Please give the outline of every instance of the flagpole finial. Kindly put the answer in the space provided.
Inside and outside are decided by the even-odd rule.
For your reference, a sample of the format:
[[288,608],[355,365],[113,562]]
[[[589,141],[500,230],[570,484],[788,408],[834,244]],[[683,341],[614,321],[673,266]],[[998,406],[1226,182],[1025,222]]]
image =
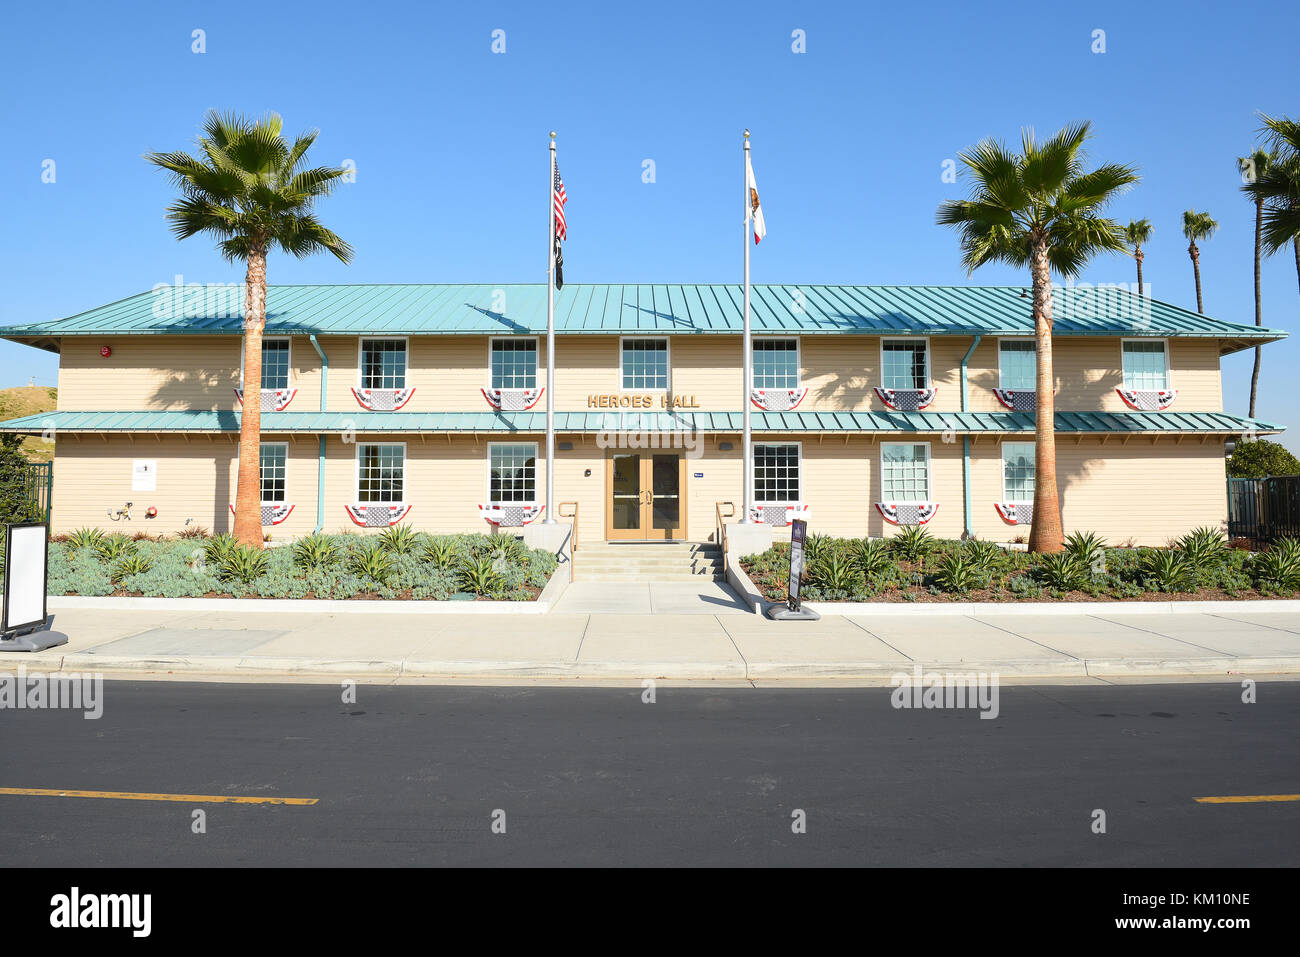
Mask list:
[[556,132],[554,131],[550,131],[549,135],[550,139],[554,140],[556,137]]
[[744,138],[747,140],[750,136],[750,132],[747,128],[744,131]]

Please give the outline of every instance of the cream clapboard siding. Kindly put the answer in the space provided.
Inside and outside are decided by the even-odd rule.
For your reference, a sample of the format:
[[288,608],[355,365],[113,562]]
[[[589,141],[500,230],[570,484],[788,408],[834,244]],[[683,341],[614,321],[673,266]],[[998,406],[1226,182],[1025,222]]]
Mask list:
[[[67,337],[61,343],[58,409],[72,411],[203,410],[239,409],[235,391],[240,385],[242,338],[234,336],[143,336]],[[288,409],[295,411],[319,409],[320,360],[307,337],[292,336],[290,385],[300,390]],[[109,357],[100,356],[100,348],[106,345],[113,351]]]

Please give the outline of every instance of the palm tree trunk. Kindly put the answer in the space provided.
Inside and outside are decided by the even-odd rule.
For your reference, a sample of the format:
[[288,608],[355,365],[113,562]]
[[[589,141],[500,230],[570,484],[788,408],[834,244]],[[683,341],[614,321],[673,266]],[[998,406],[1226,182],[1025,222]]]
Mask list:
[[243,544],[261,549],[263,542],[260,489],[260,392],[262,377],[262,341],[266,315],[266,249],[262,247],[253,249],[249,254],[246,273],[244,349],[244,398],[241,419],[235,512],[233,535]]
[[1144,254],[1140,246],[1134,248],[1136,249],[1134,255],[1136,263],[1139,298],[1144,295],[1143,268]]
[[[1254,244],[1254,276],[1255,320],[1257,327],[1262,327],[1261,251],[1263,230],[1263,211],[1264,203],[1262,198],[1257,198],[1256,203],[1255,237]],[[1250,387],[1248,415],[1253,419],[1256,413],[1257,396],[1262,360],[1262,347],[1256,346],[1254,352],[1254,362]]]
[[1189,254],[1193,262],[1198,313],[1204,314],[1202,296],[1201,281],[1199,269],[1199,251],[1194,241],[1191,241],[1188,248]]
[[1052,297],[1050,267],[1046,242],[1035,244],[1031,261],[1033,292],[1033,310],[1036,345],[1036,396],[1035,493],[1029,547],[1031,552],[1059,552],[1064,548],[1056,470],[1054,424],[1054,377],[1052,347]]

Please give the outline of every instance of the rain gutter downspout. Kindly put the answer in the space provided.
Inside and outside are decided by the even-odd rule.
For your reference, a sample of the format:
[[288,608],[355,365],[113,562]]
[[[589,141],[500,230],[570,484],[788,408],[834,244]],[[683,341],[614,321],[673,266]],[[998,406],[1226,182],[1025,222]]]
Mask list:
[[[324,495],[326,444],[326,436],[322,433],[319,437],[317,519],[315,532],[319,533],[323,530],[324,522],[324,507],[325,499]],[[310,334],[309,339],[321,360],[320,412],[327,412],[327,389],[329,362],[328,358],[320,346],[315,334]]]
[[[973,537],[972,527],[973,523],[973,505],[971,479],[970,437],[968,432],[963,438],[963,480],[964,502],[964,529],[963,538],[968,539]],[[961,391],[961,411],[965,414],[968,410],[968,377],[967,370],[968,362],[983,337],[977,334],[969,348],[961,360],[960,367]]]

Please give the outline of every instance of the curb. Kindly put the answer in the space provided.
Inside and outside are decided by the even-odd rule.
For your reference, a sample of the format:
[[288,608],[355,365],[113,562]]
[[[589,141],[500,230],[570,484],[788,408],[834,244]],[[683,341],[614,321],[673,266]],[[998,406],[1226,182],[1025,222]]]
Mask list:
[[306,613],[411,614],[482,614],[537,615],[549,613],[554,601],[567,585],[565,581],[552,595],[533,601],[460,601],[360,599],[356,600],[119,597],[51,596],[46,605],[51,611],[80,609],[191,612],[219,611],[265,613],[290,612]]
[[1220,613],[1230,612],[1295,614],[1300,613],[1300,599],[1243,599],[1214,601],[1042,602],[929,602],[923,603],[889,602],[803,602],[804,606],[812,609],[824,616],[901,616],[1058,615]]

